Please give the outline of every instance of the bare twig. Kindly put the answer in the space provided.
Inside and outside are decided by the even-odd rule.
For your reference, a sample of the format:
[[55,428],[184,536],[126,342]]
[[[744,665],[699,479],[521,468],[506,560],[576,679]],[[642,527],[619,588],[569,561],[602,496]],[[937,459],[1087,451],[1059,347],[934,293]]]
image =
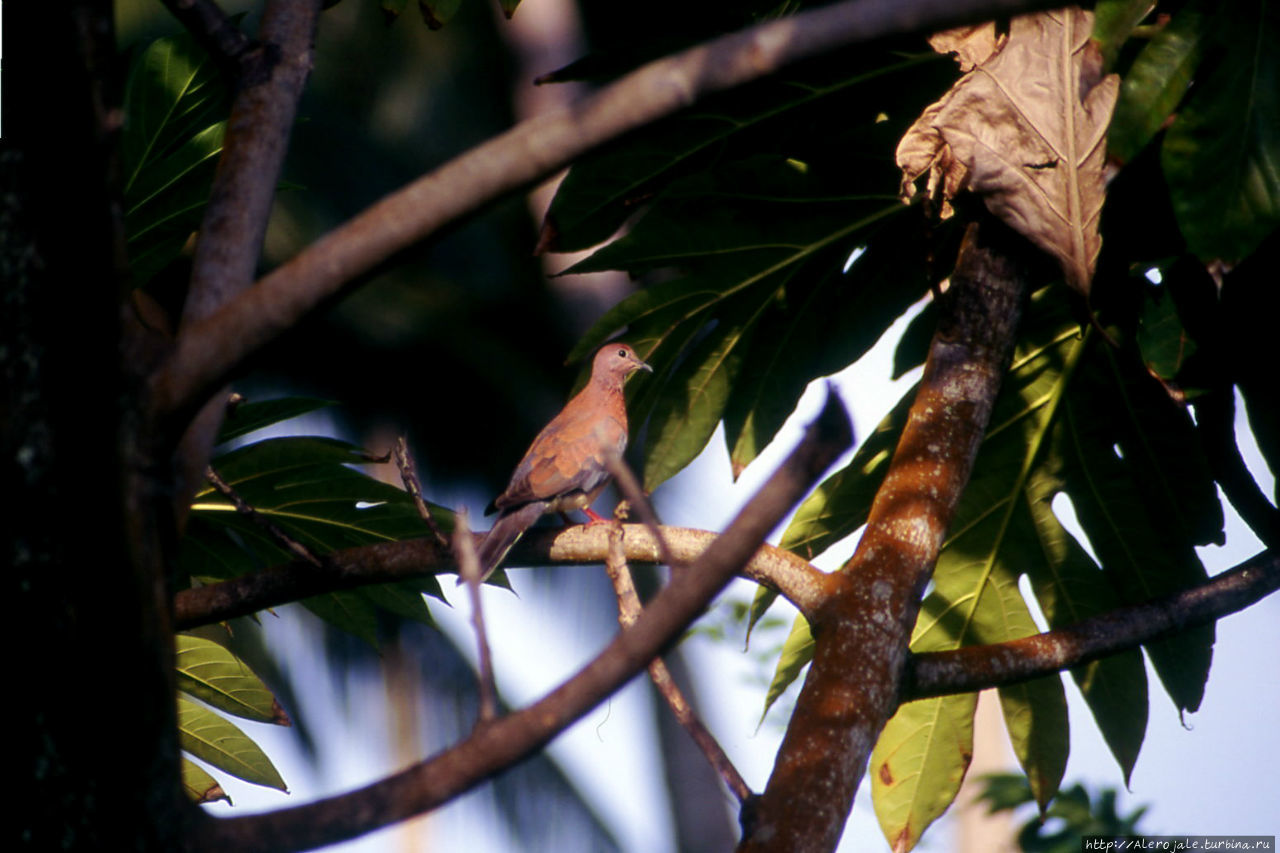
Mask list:
[[845,411],[833,394],[819,418],[810,426],[803,441],[700,558],[659,593],[631,628],[621,631],[605,650],[565,683],[528,708],[505,715],[477,729],[463,742],[405,771],[348,794],[266,814],[214,821],[197,812],[189,835],[190,851],[239,850],[287,851],[307,849],[360,835],[438,806],[471,789],[490,776],[526,758],[634,676],[688,627],[758,549],[763,539],[851,443],[851,428]]
[[658,547],[663,563],[673,568],[684,568],[683,562],[676,556],[665,538],[660,521],[648,498],[644,493],[637,478],[622,458],[617,455],[607,455],[605,461],[606,467],[622,492],[629,505],[640,517],[641,522],[647,527]]
[[206,478],[217,491],[230,501],[238,512],[263,529],[274,541],[288,552],[312,568],[324,568],[325,560],[302,543],[289,536],[277,525],[253,507],[231,486],[220,476],[212,466],[207,466],[205,474]]
[[443,533],[430,510],[429,506],[423,497],[420,485],[412,458],[408,451],[406,439],[399,435],[393,453],[400,472],[403,484],[413,500],[420,516],[429,527],[438,543],[443,546],[448,547],[448,540]]
[[[661,658],[656,658],[647,666],[651,680],[671,709],[677,720],[690,736],[728,788],[740,803],[747,801],[753,793],[723,749],[694,713],[682,691],[675,683],[667,666]],[[643,610],[623,549],[623,526],[619,523],[612,523],[608,527],[609,553],[605,565],[618,599],[619,623],[625,629],[634,624]]]
[[476,637],[478,656],[479,721],[483,724],[494,720],[497,715],[497,697],[491,661],[491,655],[483,615],[481,589],[481,572],[476,553],[475,542],[469,530],[467,511],[463,509],[456,513],[453,544],[461,578],[468,586],[472,611],[472,624]]
[[385,259],[500,198],[549,177],[580,156],[628,132],[676,112],[708,96],[772,74],[786,65],[846,46],[908,32],[925,32],[960,23],[1053,6],[1040,0],[847,0],[764,23],[648,64],[569,108],[535,117],[474,148],[378,202],[315,243],[203,321],[185,329],[170,360],[151,378],[158,412],[183,412],[207,397],[237,366],[339,292],[344,286]]

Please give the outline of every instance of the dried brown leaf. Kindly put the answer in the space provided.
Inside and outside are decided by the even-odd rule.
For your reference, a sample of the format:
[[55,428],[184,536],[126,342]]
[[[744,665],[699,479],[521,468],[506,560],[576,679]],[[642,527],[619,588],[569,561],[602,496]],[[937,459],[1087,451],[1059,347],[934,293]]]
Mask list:
[[[989,210],[1060,261],[1069,284],[1087,295],[1101,242],[1097,225],[1105,194],[1105,136],[1120,84],[1117,75],[1102,76],[1100,51],[1091,40],[1093,14],[1076,8],[1016,17],[1004,43],[995,42],[995,31],[941,34],[939,51],[957,53],[960,64],[978,63],[908,129],[897,149],[897,163],[903,171],[903,197],[913,196],[917,179],[928,173],[927,190],[931,198],[941,198],[943,219],[953,213],[948,201],[964,188],[983,196]],[[990,42],[995,52],[980,58]]]
[[1002,47],[1006,37],[998,36],[994,22],[960,27],[938,32],[929,38],[929,42],[936,52],[942,54],[953,53],[963,72],[969,72],[976,66],[986,62],[996,51]]

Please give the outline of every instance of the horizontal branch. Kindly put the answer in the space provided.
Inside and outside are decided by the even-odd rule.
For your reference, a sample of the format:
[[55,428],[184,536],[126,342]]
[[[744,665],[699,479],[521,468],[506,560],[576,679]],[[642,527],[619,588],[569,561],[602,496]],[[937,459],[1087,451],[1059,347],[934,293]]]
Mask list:
[[480,726],[461,743],[413,767],[357,791],[289,809],[238,818],[200,820],[190,833],[188,850],[287,851],[309,849],[360,835],[437,807],[533,753],[623,685],[680,636],[751,557],[768,534],[853,441],[848,415],[833,393],[819,418],[809,427],[802,442],[720,536],[716,538],[686,572],[681,572],[652,600],[631,628],[621,631],[603,652],[567,681],[530,707]]
[[1274,551],[1267,551],[1190,589],[1137,605],[1118,608],[1070,626],[1011,641],[914,655],[903,685],[904,700],[968,692],[1020,682],[1072,668],[1207,623],[1250,606],[1280,588],[1280,556]]
[[[181,591],[175,596],[175,625],[179,631],[247,615],[309,597],[379,583],[388,583],[436,574],[458,572],[454,556],[431,537],[356,547],[327,554],[322,567],[301,560],[217,583]],[[608,553],[607,533],[599,526],[577,525],[565,528],[534,528],[511,550],[510,566],[541,566],[604,563]],[[762,545],[742,570],[742,575],[776,589],[802,612],[810,612],[820,600],[824,574],[794,554],[766,544]],[[718,534],[690,528],[662,527],[661,531],[673,557],[686,565],[699,558]],[[625,559],[635,563],[661,563],[659,545],[645,524],[624,524]]]
[[1033,0],[848,0],[751,27],[646,65],[569,108],[531,118],[459,156],[361,212],[179,336],[174,353],[152,379],[153,400],[158,413],[183,413],[203,400],[250,357],[339,292],[348,283],[403,250],[506,195],[536,184],[600,145],[674,113],[710,95],[765,77],[788,65],[845,46],[910,32],[917,32],[1053,5]]

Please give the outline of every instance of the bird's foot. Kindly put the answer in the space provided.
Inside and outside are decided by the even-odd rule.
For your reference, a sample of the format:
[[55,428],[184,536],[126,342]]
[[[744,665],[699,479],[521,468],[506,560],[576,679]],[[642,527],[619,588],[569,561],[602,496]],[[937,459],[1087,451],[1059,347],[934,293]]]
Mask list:
[[601,516],[588,507],[583,509],[588,518],[587,528],[598,524],[607,523],[609,520]]

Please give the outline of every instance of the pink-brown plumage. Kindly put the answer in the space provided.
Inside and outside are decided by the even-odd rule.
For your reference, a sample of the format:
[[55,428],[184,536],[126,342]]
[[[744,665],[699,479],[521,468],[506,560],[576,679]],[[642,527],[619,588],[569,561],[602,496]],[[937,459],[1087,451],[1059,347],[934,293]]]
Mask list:
[[627,444],[628,430],[623,384],[634,371],[652,369],[626,344],[615,343],[604,346],[595,354],[590,381],[536,437],[505,489],[492,503],[501,512],[479,549],[478,556],[484,577],[495,570],[519,536],[545,512],[562,512],[588,508],[609,480],[608,459],[621,456]]

